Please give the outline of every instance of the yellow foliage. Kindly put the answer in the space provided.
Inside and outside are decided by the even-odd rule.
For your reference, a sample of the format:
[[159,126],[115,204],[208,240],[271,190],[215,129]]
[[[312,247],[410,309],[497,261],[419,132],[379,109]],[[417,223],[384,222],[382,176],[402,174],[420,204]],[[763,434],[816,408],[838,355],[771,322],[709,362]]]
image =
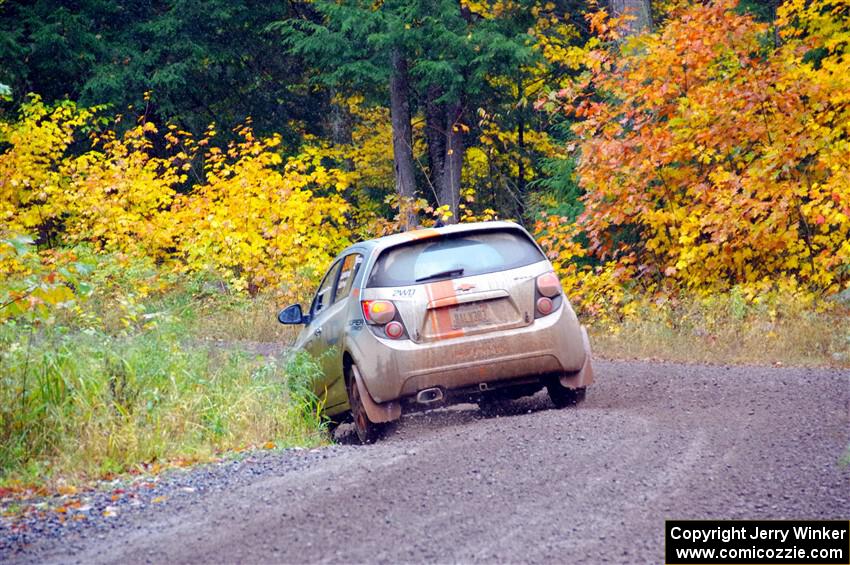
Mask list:
[[70,144],[81,137],[82,128],[92,128],[98,124],[97,109],[79,109],[71,102],[65,102],[53,108],[47,106],[36,96],[23,106],[20,120],[10,124],[0,124],[0,136],[12,146],[0,156],[0,234],[31,233],[38,231],[49,241],[62,226],[62,237],[68,242],[89,241],[102,250],[143,249],[154,256],[171,243],[167,212],[174,194],[173,187],[186,180],[172,160],[151,157],[152,144],[147,135],[157,133],[152,123],[142,123],[119,138],[111,130],[91,135],[94,148],[78,156],[69,153]]
[[338,250],[349,243],[346,217],[350,207],[338,193],[350,184],[352,174],[323,165],[323,151],[308,147],[301,155],[286,162],[281,171],[282,158],[274,149],[281,142],[278,136],[260,140],[254,138],[250,128],[239,129],[240,140],[229,143],[226,153],[208,153],[205,170],[207,182],[197,187],[187,196],[178,198],[175,204],[174,217],[179,230],[176,239],[177,254],[190,271],[210,270],[224,275],[235,288],[253,293],[262,288],[279,288],[284,295],[293,298],[303,292],[304,281],[316,277]]
[[362,183],[361,189],[367,188],[391,191],[394,187],[392,127],[388,109],[384,107],[366,107],[361,97],[351,97],[338,102],[345,105],[353,119],[351,138],[351,143],[337,148],[337,158],[342,162],[348,160],[353,164],[353,169],[357,175],[356,179]]
[[461,6],[470,12],[486,19],[494,19],[506,16],[509,13],[521,8],[519,4],[511,0],[461,0]]
[[492,184],[499,186],[505,182],[514,182],[519,175],[520,163],[523,163],[524,181],[531,181],[535,179],[536,169],[530,155],[534,155],[544,158],[551,158],[564,155],[563,149],[557,144],[547,132],[531,128],[524,130],[522,145],[519,141],[519,132],[515,129],[507,130],[502,128],[495,117],[482,109],[479,113],[479,145],[470,147],[466,152],[464,166],[462,172],[462,186],[474,188]]
[[94,140],[103,150],[92,150],[75,159],[67,159],[68,169],[65,173],[69,181],[69,188],[54,202],[74,219],[67,224],[64,237],[71,242],[92,242],[97,249],[108,251],[121,250],[125,251],[136,250],[161,260],[171,245],[175,226],[169,213],[176,187],[186,181],[186,174],[180,169],[181,155],[173,158],[159,158],[152,156],[153,146],[148,134],[156,134],[156,127],[150,122],[144,122],[118,138],[111,130],[102,134]]
[[58,219],[64,212],[65,191],[69,188],[70,180],[67,175],[64,161],[68,147],[74,140],[79,127],[89,122],[93,116],[93,110],[78,109],[74,103],[66,102],[51,108],[43,103],[40,97],[32,95],[28,103],[23,105],[20,118],[17,122],[7,123],[0,122],[0,140],[10,145],[9,149],[0,155],[0,235],[29,233]]
[[[0,237],[39,232],[46,243],[56,245],[55,236],[70,244],[87,242],[100,252],[117,252],[146,256],[178,272],[213,272],[239,290],[280,287],[290,297],[300,292],[305,278],[312,279],[349,240],[350,206],[342,196],[358,176],[331,165],[339,155],[324,144],[306,145],[298,156],[284,161],[277,149],[282,139],[277,136],[258,140],[248,125],[237,129],[238,139],[222,149],[213,145],[215,128],[212,124],[197,144],[190,134],[170,125],[163,135],[168,152],[165,157],[154,156],[153,140],[159,133],[155,125],[144,121],[120,136],[110,129],[97,130],[109,122],[97,116],[97,110],[79,109],[70,101],[51,108],[35,96],[22,110],[20,121],[0,125],[0,135],[11,147],[0,156]],[[84,128],[92,130],[91,149],[75,156],[68,150]],[[190,193],[178,196],[176,190],[192,172],[195,185]],[[0,268],[12,273],[14,264],[9,257],[0,258]],[[192,166],[199,158],[206,164],[200,175]]]
[[579,46],[574,43],[579,37],[579,32],[572,23],[556,17],[543,7],[535,6],[531,11],[536,17],[536,25],[528,31],[535,39],[534,49],[539,50],[548,63],[574,70],[579,70],[585,65],[588,52],[587,46]]

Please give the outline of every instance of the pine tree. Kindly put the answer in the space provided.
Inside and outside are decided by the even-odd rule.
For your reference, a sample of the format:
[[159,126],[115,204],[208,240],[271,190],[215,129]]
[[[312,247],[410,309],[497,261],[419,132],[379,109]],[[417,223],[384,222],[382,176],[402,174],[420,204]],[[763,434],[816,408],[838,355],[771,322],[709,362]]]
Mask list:
[[[468,141],[467,136],[477,108],[487,106],[486,102],[500,95],[493,87],[494,77],[513,76],[540,61],[527,32],[530,22],[475,13],[456,0],[392,0],[377,4],[359,1],[328,2],[322,0],[300,5],[301,18],[281,22],[274,27],[281,31],[290,54],[307,58],[323,71],[319,79],[325,86],[369,93],[373,100],[390,107],[393,124],[396,188],[400,196],[433,195],[437,205],[447,207],[457,219],[461,182],[461,171]],[[414,169],[410,120],[417,109],[425,116],[425,136],[428,149],[427,168],[421,167],[418,175],[431,190],[416,190],[411,183]]]

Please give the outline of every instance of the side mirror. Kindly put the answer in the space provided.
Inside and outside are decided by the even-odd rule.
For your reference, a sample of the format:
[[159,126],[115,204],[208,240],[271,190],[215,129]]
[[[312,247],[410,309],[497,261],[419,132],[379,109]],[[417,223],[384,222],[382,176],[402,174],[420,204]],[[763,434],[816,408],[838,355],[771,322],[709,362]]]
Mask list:
[[290,306],[289,306],[281,311],[278,316],[278,321],[282,324],[292,325],[295,324],[304,324],[308,322],[310,318],[303,316],[300,304],[295,304]]

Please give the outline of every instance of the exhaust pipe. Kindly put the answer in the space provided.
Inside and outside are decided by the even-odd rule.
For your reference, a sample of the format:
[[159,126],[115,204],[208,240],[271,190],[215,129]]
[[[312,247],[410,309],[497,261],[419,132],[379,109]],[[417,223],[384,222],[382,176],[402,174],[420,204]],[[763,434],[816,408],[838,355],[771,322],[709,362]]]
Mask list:
[[441,388],[437,387],[430,388],[419,391],[416,397],[416,401],[421,404],[432,404],[443,400],[444,396]]

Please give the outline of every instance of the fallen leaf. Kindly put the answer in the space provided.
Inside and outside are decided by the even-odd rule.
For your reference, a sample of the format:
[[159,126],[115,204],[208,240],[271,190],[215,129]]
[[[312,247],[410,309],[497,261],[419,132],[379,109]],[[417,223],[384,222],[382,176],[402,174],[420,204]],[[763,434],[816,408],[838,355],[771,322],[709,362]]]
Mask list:
[[77,488],[73,486],[67,485],[61,485],[56,489],[60,495],[73,495],[77,493]]

